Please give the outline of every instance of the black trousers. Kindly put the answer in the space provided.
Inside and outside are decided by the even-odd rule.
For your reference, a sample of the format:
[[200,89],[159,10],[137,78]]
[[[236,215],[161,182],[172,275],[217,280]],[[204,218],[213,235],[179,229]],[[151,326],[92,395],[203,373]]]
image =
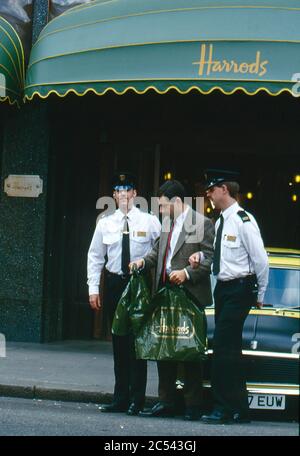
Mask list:
[[159,380],[158,393],[159,397],[159,401],[169,406],[175,406],[176,388],[176,383],[179,365],[183,369],[184,383],[184,390],[183,390],[185,405],[186,407],[201,406],[203,397],[202,398],[203,368],[201,362],[189,362],[181,363],[170,361],[158,361],[157,363]]
[[[115,379],[114,394],[114,402],[126,405],[134,401],[141,409],[144,405],[147,376],[147,362],[143,360],[136,360],[134,344],[134,339],[132,335],[124,336],[118,336],[112,335],[114,366]],[[104,304],[107,308],[110,324],[111,325],[118,302],[129,281],[129,277],[123,277],[110,273],[106,270],[104,296]]]
[[256,276],[249,276],[248,278],[242,279],[237,279],[227,282],[222,282],[218,281],[214,291],[215,307],[215,328],[213,342],[212,375],[212,384],[215,409],[228,414],[239,413],[247,415],[248,411],[248,401],[246,385],[246,381],[243,370],[242,343],[242,333],[245,320],[252,306],[255,305],[257,299],[256,282]]

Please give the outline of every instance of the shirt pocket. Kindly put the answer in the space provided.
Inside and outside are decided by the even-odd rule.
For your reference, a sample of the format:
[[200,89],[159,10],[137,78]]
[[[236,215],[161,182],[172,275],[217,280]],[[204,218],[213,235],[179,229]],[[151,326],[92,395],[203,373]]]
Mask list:
[[131,251],[131,255],[135,258],[142,257],[146,255],[151,248],[151,240],[150,233],[148,232],[143,232],[143,235],[132,235],[130,239],[131,247],[130,246]]
[[[229,235],[225,237],[225,238],[222,242],[222,248],[223,252],[222,253],[225,260],[234,260],[237,256],[241,245],[241,241],[239,237],[237,236],[231,236]],[[232,238],[232,240],[229,239]]]
[[121,236],[119,232],[110,232],[112,233],[107,233],[103,234],[103,243],[106,245],[110,246],[114,244],[116,244],[120,242]]

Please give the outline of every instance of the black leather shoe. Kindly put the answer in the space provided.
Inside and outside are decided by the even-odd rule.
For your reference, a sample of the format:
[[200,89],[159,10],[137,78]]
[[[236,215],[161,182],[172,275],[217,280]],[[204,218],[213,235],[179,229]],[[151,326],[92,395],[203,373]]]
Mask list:
[[173,417],[175,414],[174,408],[172,407],[159,402],[155,406],[154,404],[153,408],[147,411],[142,411],[137,414],[141,417]]
[[186,407],[185,415],[184,416],[184,420],[189,421],[196,421],[200,419],[201,413],[199,407],[193,406],[191,407]]
[[143,409],[144,408],[135,403],[131,403],[127,411],[127,415],[131,416],[135,416],[139,414]]
[[128,406],[123,404],[112,402],[114,403],[102,405],[100,409],[101,412],[106,413],[114,413],[127,412]]
[[230,416],[226,414],[216,410],[217,411],[213,411],[210,415],[204,415],[201,417],[201,421],[207,424],[216,424],[214,425],[223,424],[228,424],[232,422],[232,420]]
[[251,421],[248,415],[238,413],[234,413],[232,419],[232,423],[241,424],[248,423],[252,422]]

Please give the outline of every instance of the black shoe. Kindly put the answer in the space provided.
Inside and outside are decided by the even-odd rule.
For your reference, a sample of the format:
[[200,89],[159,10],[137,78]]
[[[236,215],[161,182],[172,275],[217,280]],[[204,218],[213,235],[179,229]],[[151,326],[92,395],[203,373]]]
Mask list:
[[143,409],[144,408],[135,403],[131,403],[127,411],[127,415],[134,416],[138,415]]
[[243,414],[239,413],[234,413],[231,421],[234,423],[239,424],[250,423],[251,421],[248,415]]
[[128,405],[120,403],[112,402],[114,403],[102,405],[100,409],[101,412],[106,413],[115,413],[126,412],[128,408]]
[[142,417],[173,417],[175,414],[174,408],[171,406],[169,406],[159,402],[155,406],[154,404],[153,408],[148,411],[143,411],[139,412],[139,416]]
[[191,421],[196,421],[200,419],[201,413],[199,407],[195,406],[190,406],[192,407],[186,407],[185,415],[184,416],[184,420]]
[[232,422],[232,420],[230,416],[222,412],[215,410],[217,411],[213,411],[210,415],[204,415],[201,417],[201,421],[207,424],[216,424],[214,425],[223,424],[228,424]]

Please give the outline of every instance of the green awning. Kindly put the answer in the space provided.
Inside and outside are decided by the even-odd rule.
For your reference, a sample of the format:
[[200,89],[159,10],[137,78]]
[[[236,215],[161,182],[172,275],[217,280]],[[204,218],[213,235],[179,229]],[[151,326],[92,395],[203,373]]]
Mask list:
[[25,75],[24,66],[24,56],[23,47],[19,37],[14,28],[4,18],[0,16],[0,102],[4,102],[8,101],[11,104],[18,103],[18,100],[23,96]]
[[240,89],[251,96],[263,90],[272,95],[278,95],[285,91],[290,93],[297,92],[297,82],[300,71],[300,10],[298,0],[114,0],[105,2],[97,1],[71,9],[48,24],[33,47],[27,77],[25,93],[28,100],[37,95],[45,99],[51,92],[63,97],[71,92],[81,96],[91,91],[99,95],[112,91],[120,95],[130,90],[140,94],[152,89],[160,94],[173,89],[183,94],[195,89],[205,95],[217,89],[228,95]]

